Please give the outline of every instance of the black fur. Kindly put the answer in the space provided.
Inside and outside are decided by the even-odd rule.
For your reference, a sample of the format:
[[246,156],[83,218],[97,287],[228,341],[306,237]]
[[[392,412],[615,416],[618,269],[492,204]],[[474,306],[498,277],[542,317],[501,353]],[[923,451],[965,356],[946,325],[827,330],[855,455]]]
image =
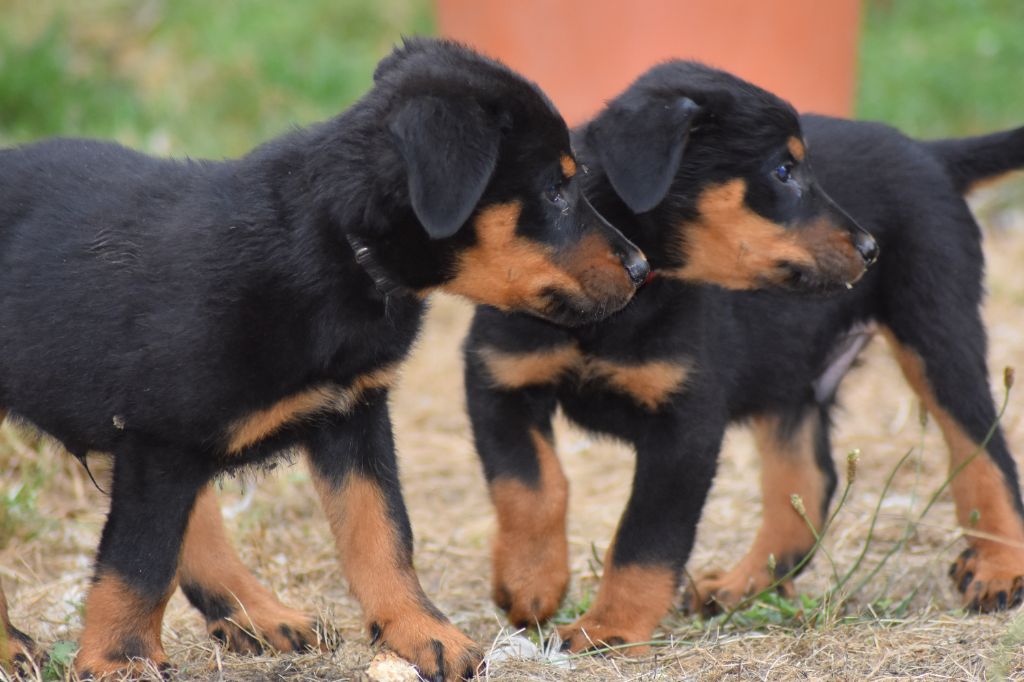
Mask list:
[[[308,451],[314,472],[337,490],[353,470],[378,483],[411,571],[412,537],[398,482],[385,388],[368,389],[350,413],[304,415],[229,453],[232,424],[285,398],[319,386],[348,386],[357,378],[404,359],[419,329],[425,292],[453,282],[480,235],[465,225],[488,206],[513,202],[521,209],[514,227],[517,238],[559,256],[588,235],[599,237],[607,255],[623,260],[615,283],[585,298],[566,295],[573,321],[590,321],[621,307],[632,294],[639,252],[597,215],[559,168],[571,150],[566,125],[539,89],[501,65],[450,42],[414,39],[394,51],[378,68],[373,90],[333,120],[285,135],[234,161],[160,160],[105,142],[61,138],[0,151],[0,407],[55,436],[74,454],[99,451],[114,456],[113,503],[97,556],[97,575],[115,575],[148,602],[158,603],[174,577],[181,541],[196,493],[217,473],[262,462],[291,447]],[[562,320],[558,306],[518,301],[508,306]],[[191,593],[207,615],[224,609]],[[561,186],[556,198],[546,191],[554,181]],[[495,292],[472,293],[486,303]],[[426,610],[444,619],[424,597]]]
[[[480,306],[465,345],[467,399],[477,447],[489,484],[513,479],[536,486],[538,461],[527,434],[530,428],[548,431],[556,406],[583,428],[623,440],[636,449],[636,470],[631,497],[619,525],[611,554],[614,566],[662,566],[679,575],[686,563],[728,423],[769,415],[786,429],[808,418],[815,424],[813,456],[826,490],[825,507],[836,483],[829,442],[829,414],[837,385],[861,347],[865,324],[886,326],[901,344],[923,358],[937,401],[980,443],[996,417],[987,382],[985,331],[979,316],[983,266],[979,230],[960,191],[989,175],[1024,166],[1024,128],[981,138],[921,143],[885,125],[798,115],[783,101],[730,75],[693,63],[673,62],[652,69],[574,137],[581,160],[588,165],[587,192],[595,206],[646,252],[656,272],[671,272],[685,257],[677,242],[687,240],[686,223],[698,218],[697,202],[705,188],[739,177],[747,182],[746,202],[755,212],[780,219],[799,214],[818,185],[879,242],[881,259],[854,288],[831,297],[797,297],[776,291],[737,292],[658,274],[625,309],[605,322],[570,330]],[[686,362],[690,368],[684,386],[655,411],[642,406],[621,390],[574,368],[524,388],[503,386],[489,371],[482,349],[518,354],[573,346],[585,357],[632,366],[653,361]],[[692,120],[685,151],[669,187],[651,211],[627,197],[603,166],[623,141],[643,150],[645,129],[618,115],[623,107],[639,112],[673,98],[692,100],[701,110]],[[1015,466],[998,429],[986,452],[1004,474],[1008,494],[1021,510]],[[807,140],[807,160],[792,167],[798,193],[774,176],[776,166],[794,162],[785,142],[793,136]],[[654,130],[649,144],[662,145],[678,130]],[[847,359],[838,361],[843,348],[853,348]],[[647,118],[656,129],[664,118]]]

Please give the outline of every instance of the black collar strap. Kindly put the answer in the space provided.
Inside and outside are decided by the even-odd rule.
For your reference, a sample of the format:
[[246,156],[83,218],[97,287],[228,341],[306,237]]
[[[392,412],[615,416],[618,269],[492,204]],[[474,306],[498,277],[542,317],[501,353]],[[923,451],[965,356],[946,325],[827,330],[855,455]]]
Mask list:
[[377,260],[371,248],[358,237],[346,232],[346,238],[353,252],[356,262],[372,280],[380,294],[386,299],[391,296],[413,293],[408,287],[395,281]]

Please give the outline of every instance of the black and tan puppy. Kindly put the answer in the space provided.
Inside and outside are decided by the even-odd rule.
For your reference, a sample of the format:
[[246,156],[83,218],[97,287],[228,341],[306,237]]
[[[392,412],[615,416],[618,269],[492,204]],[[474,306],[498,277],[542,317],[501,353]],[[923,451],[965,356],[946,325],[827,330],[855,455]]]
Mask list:
[[[75,669],[96,675],[131,669],[138,658],[166,666],[160,631],[163,610],[178,581],[223,637],[229,637],[226,619],[239,609],[256,609],[261,635],[280,648],[301,648],[316,641],[308,625],[249,579],[226,544],[215,503],[205,487],[219,472],[256,464],[290,448],[304,452],[338,545],[343,571],[363,610],[371,634],[417,665],[425,677],[439,680],[472,675],[481,653],[425,597],[412,567],[412,534],[401,496],[387,405],[388,389],[417,332],[427,292],[438,287],[510,311],[524,311],[561,324],[592,322],[622,307],[649,273],[641,252],[600,218],[581,196],[566,126],[540,90],[511,71],[453,43],[413,39],[380,63],[371,92],[338,118],[268,143],[236,162],[159,161],[106,142],[56,139],[0,152],[0,407],[55,436],[80,458],[95,450],[114,456],[111,507],[100,545]],[[3,660],[30,653],[30,641],[12,627],[3,608]]]
[[[565,520],[567,485],[554,451],[550,420],[556,407],[584,428],[624,440],[635,447],[637,460],[632,494],[607,557],[597,599],[585,616],[562,632],[570,648],[648,640],[675,595],[729,422],[751,423],[763,458],[764,523],[748,554],[730,572],[701,577],[688,594],[691,608],[713,610],[770,584],[769,554],[781,576],[813,547],[813,535],[790,505],[791,493],[801,494],[811,520],[820,527],[836,484],[829,443],[829,415],[837,388],[876,324],[884,329],[909,380],[944,431],[954,468],[968,461],[996,418],[987,382],[985,335],[978,310],[982,292],[980,233],[961,195],[972,183],[1024,164],[1024,129],[977,139],[918,143],[883,125],[798,115],[786,102],[732,76],[694,63],[672,62],[650,70],[574,138],[592,202],[647,253],[655,275],[630,306],[607,321],[570,330],[485,307],[478,309],[466,347],[468,403],[477,446],[498,514],[499,534],[494,549],[493,596],[517,624],[543,621],[555,612],[568,580]],[[1024,567],[1024,527],[1014,462],[998,430],[982,453],[968,463],[952,485],[962,526],[978,518],[968,549],[953,569],[969,606],[987,611],[1020,602]],[[734,291],[778,283],[793,289],[819,289],[856,280],[865,266],[853,246],[871,261],[877,248],[827,199],[825,192],[878,240],[882,257],[858,285],[831,297],[799,297],[776,291]]]

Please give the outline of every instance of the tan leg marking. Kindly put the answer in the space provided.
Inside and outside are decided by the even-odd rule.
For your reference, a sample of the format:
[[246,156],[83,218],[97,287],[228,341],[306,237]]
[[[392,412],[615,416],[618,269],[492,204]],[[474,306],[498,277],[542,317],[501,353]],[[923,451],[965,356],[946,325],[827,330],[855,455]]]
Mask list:
[[[3,669],[19,658],[31,659],[36,657],[36,648],[34,642],[25,634],[13,627],[9,619],[8,608],[5,593],[0,585],[0,669]],[[4,421],[7,415],[7,410],[0,407],[0,426]]]
[[513,353],[501,351],[490,347],[480,347],[476,352],[483,362],[495,387],[500,388],[518,389],[529,386],[543,385],[555,383],[579,363],[581,356],[574,344],[526,353]]
[[340,488],[321,478],[311,466],[316,487],[336,541],[342,567],[351,591],[363,608],[365,620],[373,638],[384,642],[397,653],[417,666],[424,677],[431,679],[433,675],[445,675],[445,679],[453,678],[476,667],[482,659],[482,651],[467,637],[450,623],[429,601],[423,592],[391,519],[383,493],[375,482],[353,473]]
[[110,675],[141,675],[144,671],[167,666],[168,660],[161,643],[161,629],[164,609],[176,585],[172,585],[168,593],[154,604],[149,603],[119,578],[110,574],[100,574],[90,590],[85,605],[85,625],[80,641],[80,650],[74,662],[75,671],[84,676],[90,674],[99,677]]
[[[573,624],[559,628],[559,634],[572,653],[589,649],[650,641],[655,628],[671,607],[675,595],[677,583],[676,577],[670,569],[635,565],[619,568],[612,565],[610,549],[605,559],[605,570],[594,605]],[[650,646],[641,644],[618,652],[638,656],[646,654]]]
[[216,495],[208,485],[199,495],[191,515],[183,546],[178,575],[180,585],[197,587],[207,598],[212,598],[232,609],[231,615],[207,621],[207,631],[230,650],[247,653],[262,653],[261,641],[280,651],[301,651],[319,646],[313,618],[280,602],[274,593],[262,585],[244,566],[227,537]]
[[10,622],[6,598],[1,585],[0,587],[0,670],[10,669],[12,664],[16,665],[22,662],[37,658],[37,652],[34,642],[26,635],[14,627]]
[[600,380],[608,384],[614,389],[625,394],[647,410],[654,411],[669,401],[673,395],[679,393],[684,385],[690,369],[689,363],[685,361],[656,361],[634,364],[626,364],[610,361],[595,357],[586,357],[581,370],[581,376],[584,381]]
[[270,406],[236,420],[229,428],[227,434],[227,453],[234,454],[274,434],[289,424],[326,412],[348,413],[360,402],[366,392],[376,389],[388,388],[394,384],[398,375],[398,364],[385,366],[357,377],[346,386],[326,385],[311,388],[284,398]]
[[[807,516],[818,532],[823,526],[823,504],[826,492],[827,480],[816,464],[815,449],[816,415],[809,415],[797,428],[788,442],[780,440],[778,418],[764,417],[753,420],[753,430],[761,460],[762,523],[748,552],[726,573],[711,571],[700,576],[687,588],[683,603],[689,612],[710,616],[722,610],[732,608],[745,598],[762,591],[795,566],[814,545],[814,537],[807,524],[793,507],[791,496],[797,494],[801,496]],[[788,580],[779,585],[779,591],[788,596],[793,594],[792,580]],[[774,557],[776,567],[774,573],[769,570],[769,555]]]
[[[951,576],[964,596],[964,605],[982,611],[999,610],[1020,599],[1024,586],[1024,523],[1016,510],[1006,479],[998,467],[950,414],[941,407],[928,382],[923,359],[913,350],[901,344],[888,329],[882,329],[908,381],[939,426],[949,449],[951,471],[969,461],[951,481],[958,522],[968,533],[968,548],[952,567]],[[969,531],[978,531],[986,537],[971,536]],[[1003,538],[1004,542],[992,538]]]
[[551,442],[534,428],[529,431],[537,454],[540,471],[538,486],[532,487],[513,479],[497,479],[489,489],[497,512],[498,532],[493,548],[492,595],[496,603],[508,613],[509,620],[519,628],[546,621],[557,611],[569,581],[568,550],[566,524],[568,485]]

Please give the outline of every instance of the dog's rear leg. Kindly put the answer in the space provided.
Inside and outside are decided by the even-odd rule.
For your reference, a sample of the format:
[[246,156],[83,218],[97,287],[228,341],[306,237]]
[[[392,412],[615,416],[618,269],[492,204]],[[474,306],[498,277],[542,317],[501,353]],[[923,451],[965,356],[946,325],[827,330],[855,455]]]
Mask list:
[[231,650],[248,653],[262,653],[264,642],[277,651],[300,651],[320,645],[313,618],[281,603],[273,592],[262,585],[244,566],[227,537],[216,495],[211,486],[206,486],[199,495],[191,515],[178,570],[178,581],[188,599],[205,617],[208,632]]
[[[552,390],[543,385],[504,387],[486,369],[484,358],[469,351],[466,360],[467,405],[477,449],[497,514],[498,529],[492,550],[492,596],[516,627],[528,627],[547,620],[557,611],[569,581],[567,525],[568,484],[555,452],[551,420],[556,405]],[[525,354],[507,356],[506,364],[529,361],[539,354]]]
[[[836,475],[831,455],[827,407],[809,403],[793,414],[764,416],[754,419],[752,426],[761,459],[762,522],[753,543],[745,556],[724,574],[708,573],[696,579],[695,584],[688,587],[684,603],[688,611],[712,615],[722,609],[736,606],[743,598],[762,591],[797,565],[813,547],[815,540],[808,522],[820,533],[836,483]],[[792,497],[800,495],[807,519],[802,518],[794,507]],[[777,588],[786,595],[792,591],[791,581],[785,581]],[[770,557],[774,558],[774,572],[770,566]]]
[[0,585],[0,670],[9,668],[12,664],[17,665],[27,663],[29,659],[34,658],[37,650],[35,644],[31,638],[13,626],[9,619],[6,597]]
[[949,450],[951,471],[959,470],[951,483],[959,523],[968,535],[968,547],[951,568],[950,573],[969,609],[984,611],[1000,610],[1019,604],[1024,596],[1024,518],[1015,463],[1007,448],[1001,428],[995,428],[985,448],[980,447],[995,422],[997,413],[989,390],[985,351],[984,331],[975,311],[966,319],[957,320],[955,309],[942,314],[947,324],[944,330],[931,333],[916,326],[900,325],[895,319],[887,337],[906,377],[941,430]]
[[[0,584],[0,669],[13,663],[18,664],[34,656],[36,652],[36,645],[28,635],[13,627],[9,619],[7,600]],[[0,426],[4,421],[8,412],[0,407]]]
[[146,670],[169,667],[161,642],[161,624],[166,604],[174,590],[181,545],[196,496],[212,474],[206,462],[175,449],[148,445],[122,450],[115,456],[111,506],[99,547],[93,583],[85,603],[85,623],[74,667],[80,676],[102,677],[107,674],[141,674]]
[[413,542],[411,528],[401,493],[385,391],[380,391],[366,403],[332,421],[326,420],[307,442],[309,467],[338,548],[341,566],[352,592],[362,607],[372,641],[383,643],[416,665],[424,679],[445,681],[473,676],[483,654],[473,642],[449,622],[424,594],[413,567]]

